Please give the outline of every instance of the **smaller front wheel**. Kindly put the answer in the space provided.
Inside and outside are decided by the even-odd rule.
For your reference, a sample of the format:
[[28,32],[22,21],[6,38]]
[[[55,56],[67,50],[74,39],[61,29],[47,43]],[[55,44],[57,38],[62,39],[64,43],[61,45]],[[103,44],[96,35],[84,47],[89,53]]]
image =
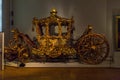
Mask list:
[[28,61],[30,57],[29,50],[30,49],[24,48],[23,48],[19,50],[18,53],[18,57],[20,61],[20,62],[24,63]]
[[5,48],[4,52],[4,56],[7,61],[12,61],[16,59],[18,55],[17,52],[18,51],[15,51],[9,48]]

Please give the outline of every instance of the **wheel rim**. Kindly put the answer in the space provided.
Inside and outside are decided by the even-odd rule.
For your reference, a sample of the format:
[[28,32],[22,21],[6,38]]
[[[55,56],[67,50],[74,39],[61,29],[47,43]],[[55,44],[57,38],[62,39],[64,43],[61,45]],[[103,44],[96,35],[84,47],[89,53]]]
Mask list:
[[109,51],[109,46],[108,42],[103,35],[99,34],[88,34],[84,36],[78,40],[77,45],[77,50],[81,60],[82,61],[89,64],[97,64],[101,63],[105,60],[108,55]]

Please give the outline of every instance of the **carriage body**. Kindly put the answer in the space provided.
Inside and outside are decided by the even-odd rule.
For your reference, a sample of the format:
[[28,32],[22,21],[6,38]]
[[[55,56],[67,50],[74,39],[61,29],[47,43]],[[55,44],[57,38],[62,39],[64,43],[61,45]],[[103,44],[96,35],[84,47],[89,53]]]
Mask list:
[[72,39],[74,27],[72,25],[74,21],[73,22],[73,18],[69,19],[60,17],[61,16],[57,16],[57,12],[55,9],[50,12],[50,16],[45,18],[37,19],[38,18],[33,18],[33,24],[36,30],[36,37],[39,44],[37,49],[35,48],[33,49],[33,53],[35,54],[42,55],[46,55],[53,58],[57,57],[61,55],[70,55],[75,54],[76,51],[75,50],[71,45],[72,45]]

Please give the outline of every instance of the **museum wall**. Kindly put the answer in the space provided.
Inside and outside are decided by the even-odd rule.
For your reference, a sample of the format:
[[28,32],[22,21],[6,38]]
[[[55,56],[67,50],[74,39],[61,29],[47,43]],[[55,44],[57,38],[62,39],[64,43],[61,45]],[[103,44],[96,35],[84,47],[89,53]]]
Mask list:
[[10,0],[3,0],[2,10],[3,8],[2,15],[2,31],[4,32],[5,38],[5,45],[9,44],[7,43],[10,38]]
[[[36,32],[32,32],[32,21],[33,17],[43,18],[44,17],[48,17],[50,12],[52,8],[56,8],[58,12],[58,15],[63,17],[70,18],[73,16],[75,22],[74,24],[75,28],[74,35],[74,39],[78,39],[82,34],[89,24],[94,26],[94,31],[98,33],[104,34],[108,40],[110,45],[110,52],[109,56],[106,61],[99,65],[95,65],[93,66],[116,67],[120,67],[120,62],[119,58],[120,56],[120,52],[115,50],[114,45],[114,33],[113,16],[116,15],[120,15],[120,1],[118,0],[55,0],[51,1],[47,0],[10,0],[10,5],[6,4],[10,8],[9,11],[13,11],[13,16],[11,16],[11,15],[4,18],[6,21],[7,28],[6,26],[4,27],[8,29],[4,29],[5,33],[5,34],[9,35],[6,37],[9,38],[10,37],[9,32],[10,29],[16,27],[22,32],[29,35],[31,39],[36,35]],[[8,20],[13,20],[13,24],[11,26],[10,24]],[[9,13],[8,10],[3,11],[7,14]],[[90,65],[84,65],[87,66],[92,66]],[[7,6],[6,9],[8,8]],[[81,66],[83,66],[82,64]]]
[[120,15],[120,7],[119,3],[120,5],[120,0],[107,0],[107,16],[106,14],[107,18],[107,31],[108,39],[110,43],[111,47],[110,48],[112,54],[113,60],[112,66],[115,67],[120,67],[120,51],[116,51],[115,46],[115,26],[113,20],[114,22],[114,16],[116,15]]

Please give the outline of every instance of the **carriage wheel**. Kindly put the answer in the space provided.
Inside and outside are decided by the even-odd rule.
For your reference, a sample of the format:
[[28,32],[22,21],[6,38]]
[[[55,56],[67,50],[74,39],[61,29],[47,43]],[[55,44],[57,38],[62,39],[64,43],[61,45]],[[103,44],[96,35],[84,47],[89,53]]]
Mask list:
[[4,50],[4,56],[6,60],[11,61],[15,60],[16,59],[18,55],[17,56],[17,51],[11,49],[7,47],[5,47]]
[[29,50],[27,48],[23,48],[19,50],[18,53],[18,57],[20,61],[20,62],[24,63],[28,61],[30,57]]
[[105,60],[108,55],[109,51],[109,46],[108,42],[103,35],[99,34],[88,34],[80,38],[76,44],[77,48],[76,48],[78,52],[79,57],[80,55],[80,60],[86,63],[91,64],[97,64],[101,63]]

